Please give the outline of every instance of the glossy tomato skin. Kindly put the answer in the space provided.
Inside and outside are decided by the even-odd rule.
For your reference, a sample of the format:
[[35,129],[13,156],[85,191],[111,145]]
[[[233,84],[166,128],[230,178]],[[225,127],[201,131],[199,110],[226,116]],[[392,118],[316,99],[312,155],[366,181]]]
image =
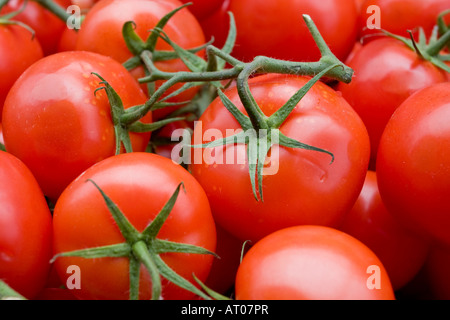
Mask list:
[[[98,190],[87,179],[94,181],[118,206],[133,226],[140,232],[151,222],[169,199],[179,184],[183,182],[185,190],[181,190],[174,207],[156,238],[177,242],[193,244],[214,251],[216,246],[216,232],[207,197],[199,184],[185,169],[166,158],[151,153],[128,153],[112,157],[95,165],[82,174],[66,189],[57,202],[54,212],[54,253],[112,244],[121,243],[124,239],[111,216]],[[55,267],[62,280],[67,278],[66,270],[69,265],[76,265],[80,267],[81,281],[82,285],[80,290],[74,290],[74,295],[80,299],[128,299],[129,283],[128,258],[110,258],[88,259],[67,257],[56,259]],[[162,259],[180,275],[192,281],[193,273],[204,282],[211,267],[213,255],[169,253],[161,255]],[[177,299],[193,299],[194,295],[162,279],[162,298],[166,300]],[[142,266],[140,286],[140,299],[149,299],[151,295],[150,276]]]
[[[84,20],[77,39],[76,49],[94,52],[109,56],[122,63],[133,56],[127,47],[122,35],[123,24],[128,21],[133,21],[136,25],[135,32],[145,41],[149,35],[149,30],[153,29],[162,17],[183,4],[177,0],[166,1],[160,0],[101,0],[92,7]],[[176,13],[169,21],[164,30],[173,42],[186,49],[198,47],[205,43],[205,38],[201,27],[199,23],[189,10],[185,8]],[[163,71],[172,72],[189,70],[180,59],[155,62],[156,66]],[[169,100],[173,102],[183,102],[191,100],[197,92],[199,88],[192,88]],[[163,118],[176,108],[169,107],[155,111],[154,115],[155,119]],[[157,50],[173,50],[170,45],[160,39],[155,46]],[[142,66],[130,71],[136,79],[142,78],[145,74]],[[174,92],[181,84],[172,87],[167,93]],[[157,80],[156,87],[160,86],[162,82]],[[146,93],[146,86],[141,85]],[[199,55],[203,56],[204,52],[200,51]]]
[[[36,1],[32,0],[26,2],[26,6],[24,10],[13,18],[14,20],[23,22],[34,30],[37,39],[42,47],[44,55],[49,55],[55,53],[57,49],[59,38],[66,27],[66,23],[60,19],[51,12],[47,10]],[[21,10],[25,2],[24,0],[11,0],[1,9],[0,14]],[[70,0],[55,0],[55,2],[61,6],[64,10],[72,4]]]
[[[125,108],[145,103],[146,97],[139,86],[123,66],[111,58],[94,53],[73,51],[58,53],[44,58],[31,66],[15,84],[8,95],[3,112],[3,129],[6,150],[19,158],[30,168],[47,196],[54,201],[68,184],[91,165],[114,154],[115,150],[115,137],[110,105],[105,92],[101,90],[94,94],[95,89],[101,88],[100,79],[91,73],[95,72],[101,75],[114,88],[121,98]],[[134,151],[144,151],[150,138],[150,133],[140,134],[130,133]],[[142,121],[151,122],[151,112]]]
[[[208,195],[216,222],[239,239],[255,241],[272,232],[285,227],[302,224],[316,224],[334,226],[341,222],[344,213],[351,209],[361,190],[368,164],[370,150],[367,132],[361,120],[345,100],[332,89],[323,83],[317,83],[306,95],[281,127],[280,131],[290,138],[327,150],[335,155],[335,161],[331,163],[331,156],[327,154],[304,150],[281,147],[274,145],[271,151],[270,164],[266,168],[266,174],[263,178],[263,191],[264,201],[256,201],[252,191],[246,154],[247,147],[243,144],[229,145],[221,147],[192,150],[191,172],[202,185]],[[268,116],[277,110],[298,90],[307,82],[310,78],[279,75],[268,75],[250,79],[250,89],[262,111]],[[226,137],[240,128],[239,124],[223,105],[220,99],[216,99],[207,109],[200,118],[194,129],[193,144],[197,145],[211,141],[211,138]],[[235,87],[224,92],[240,110],[244,110]],[[235,160],[227,163],[226,154],[235,155]]]
[[[357,239],[345,233],[329,227],[303,225],[279,230],[267,236],[252,246],[244,256],[237,273],[235,290],[236,300],[394,300],[395,296],[389,277],[380,260],[370,249]],[[369,279],[373,274],[372,267],[376,267],[378,279],[373,281]],[[379,288],[372,288],[369,284],[374,284],[378,281]]]
[[0,78],[0,122],[1,120],[1,113],[5,99],[12,86],[19,76],[32,64],[43,57],[43,54],[41,46],[37,39],[33,37],[29,30],[17,25],[0,25],[0,46],[2,49],[0,52],[0,70],[2,70],[2,75]]
[[399,41],[389,38],[374,40],[359,48],[346,63],[354,72],[354,76],[350,84],[339,83],[336,89],[341,92],[343,96],[356,111],[364,122],[369,134],[371,145],[371,169],[375,168],[376,157],[380,138],[386,125],[393,113],[405,99],[418,90],[433,84],[446,81],[446,76],[444,71],[436,67],[430,62],[421,59],[417,54]]
[[357,37],[357,24],[358,12],[354,1],[329,0],[323,1],[301,0],[273,1],[239,0],[231,0],[230,10],[235,16],[237,31],[236,45],[233,52],[235,57],[247,61],[252,60],[255,56],[262,55],[286,60],[303,61],[317,61],[320,57],[320,53],[302,17],[303,14],[309,14],[332,51],[340,60],[344,60],[352,48],[353,44]]
[[365,244],[379,257],[387,271],[394,290],[398,290],[402,288],[411,281],[419,272],[426,260],[429,250],[429,244],[424,240],[403,227],[386,208],[379,193],[376,172],[370,170],[367,174],[364,186],[359,197],[351,211],[346,216],[343,223],[338,229],[356,238]]
[[450,115],[450,82],[430,86],[415,93],[400,106],[391,118],[381,139],[377,162],[377,177],[381,196],[388,210],[397,217],[402,224],[427,239],[445,244],[450,244],[450,239],[448,231],[450,224],[450,203],[448,195],[450,176],[450,128],[447,120]]
[[408,30],[412,31],[417,38],[418,32],[418,28],[422,27],[427,35],[430,36],[435,25],[439,14],[445,10],[450,9],[450,5],[448,0],[429,0],[425,1],[421,0],[366,0],[362,5],[362,9],[359,20],[359,24],[360,36],[363,40],[368,42],[377,38],[380,34],[380,30],[367,28],[367,20],[375,13],[371,10],[367,14],[367,8],[371,6],[378,6],[380,15],[379,20],[381,29],[409,38]]
[[34,298],[45,286],[50,269],[50,260],[52,256],[52,217],[45,198],[38,184],[30,171],[19,159],[8,153],[0,150],[0,195],[3,204],[0,210],[0,278],[15,290],[29,299]]

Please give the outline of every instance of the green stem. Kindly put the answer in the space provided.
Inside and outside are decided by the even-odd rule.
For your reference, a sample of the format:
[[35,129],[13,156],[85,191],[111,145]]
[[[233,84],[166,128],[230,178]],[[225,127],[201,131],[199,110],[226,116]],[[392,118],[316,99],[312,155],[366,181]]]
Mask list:
[[149,252],[149,249],[144,241],[137,241],[132,247],[133,253],[139,261],[143,263],[147,270],[148,270],[152,280],[152,300],[159,300],[161,296],[161,292],[162,290],[160,273],[158,269]]

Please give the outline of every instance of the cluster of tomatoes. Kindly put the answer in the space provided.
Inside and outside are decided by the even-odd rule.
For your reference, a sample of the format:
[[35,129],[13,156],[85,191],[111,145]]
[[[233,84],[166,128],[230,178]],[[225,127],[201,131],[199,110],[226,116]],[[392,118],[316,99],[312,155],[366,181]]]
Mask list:
[[[450,200],[450,53],[449,0],[331,0],[327,1],[183,0],[0,0],[0,143],[4,150],[0,152],[0,280],[21,297],[28,299],[232,299],[240,300],[443,299],[450,299]],[[146,106],[153,93],[177,73],[193,71],[206,58],[205,42],[224,49],[230,38],[231,21],[235,23],[236,37],[228,62],[218,73],[250,62],[258,56],[313,65],[323,55],[301,15],[309,14],[332,53],[355,72],[349,84],[326,78],[316,83],[278,124],[277,111],[311,80],[311,75],[254,74],[247,83],[252,100],[244,102],[241,86],[222,80],[221,93],[196,112],[176,113],[199,95],[206,86],[176,83],[166,91],[160,105],[138,118],[139,126],[120,122]],[[222,162],[195,161],[179,164],[174,157],[176,146],[167,142],[178,128],[188,131],[203,144],[253,126],[258,120],[248,116],[247,104],[257,106],[262,119],[280,133],[281,143],[269,145],[265,164],[252,167],[246,143],[230,143],[197,149],[203,161],[206,155]],[[148,39],[151,62],[132,51]],[[144,83],[150,63],[158,71],[155,82]],[[131,21],[135,39],[124,41],[124,24]],[[81,25],[69,29],[63,13]],[[177,49],[192,50],[183,57]],[[71,6],[81,11],[64,11]],[[183,117],[171,120],[173,113]]]

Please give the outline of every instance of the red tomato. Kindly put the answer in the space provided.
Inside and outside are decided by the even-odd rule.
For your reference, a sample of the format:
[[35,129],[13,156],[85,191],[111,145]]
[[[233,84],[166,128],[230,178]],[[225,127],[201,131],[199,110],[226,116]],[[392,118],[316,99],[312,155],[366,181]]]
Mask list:
[[387,271],[393,286],[394,290],[398,290],[410,282],[418,273],[424,264],[428,253],[428,244],[418,237],[407,230],[401,225],[396,220],[392,214],[388,212],[380,197],[375,171],[368,171],[364,185],[361,193],[353,208],[346,217],[339,229],[358,239],[369,247],[381,260]]
[[76,48],[76,43],[78,35],[78,32],[74,29],[70,29],[68,28],[64,30],[58,43],[57,51],[59,52],[66,51],[74,51]]
[[371,168],[375,169],[375,162],[380,138],[389,119],[401,103],[414,92],[435,83],[444,82],[446,78],[444,71],[436,67],[430,62],[423,60],[414,52],[401,42],[392,38],[382,38],[368,43],[355,52],[346,64],[354,70],[354,76],[350,84],[339,83],[336,89],[342,92],[343,96],[356,111],[364,122],[369,133],[371,144]]
[[[125,1],[119,0],[100,0],[88,13],[79,32],[76,49],[95,52],[110,56],[121,63],[133,56],[127,47],[122,35],[123,24],[128,21],[134,21],[136,25],[135,32],[145,41],[149,34],[149,30],[153,29],[162,17],[183,4],[176,0],[167,1],[159,0],[129,0]],[[183,9],[175,14],[164,28],[169,38],[184,49],[194,48],[205,44],[205,39],[200,24],[188,9]],[[180,59],[155,62],[155,64],[160,70],[169,72],[184,71],[189,70]],[[169,100],[172,102],[183,102],[191,100],[198,90],[196,86]],[[155,111],[154,115],[155,119],[163,118],[176,108],[169,107]],[[164,40],[158,40],[156,50],[173,50]],[[145,75],[142,66],[131,71],[137,80]],[[171,88],[167,93],[174,92],[181,84]],[[162,82],[157,80],[156,87],[160,86]],[[146,85],[142,86],[146,91]],[[199,55],[203,55],[202,51]]]
[[[158,239],[199,246],[211,251],[216,249],[216,230],[207,198],[202,188],[189,172],[174,163],[169,159],[150,153],[128,153],[112,157],[101,162],[88,169],[67,188],[58,200],[54,212],[54,252],[58,253],[87,248],[123,243],[124,238],[112,217],[100,193],[88,179],[93,180],[120,209],[137,231],[142,232],[155,217],[169,199],[180,183],[184,183],[185,191],[181,190],[168,218],[157,235]],[[67,279],[67,266],[74,265],[79,267],[81,278],[81,289],[74,289],[73,294],[80,299],[128,299],[129,283],[129,257],[87,259],[76,257],[60,257],[55,262],[56,269],[61,279]],[[193,272],[203,283],[207,277],[214,257],[210,255],[177,253],[165,253],[160,256],[166,264],[180,275],[193,282]],[[193,299],[195,295],[174,285],[166,279],[162,279],[162,298],[166,300],[177,299]],[[140,299],[149,299],[151,295],[151,280],[147,270],[141,265],[140,292]]]
[[9,153],[0,151],[0,196],[2,200],[2,205],[0,209],[0,278],[15,290],[27,298],[32,299],[44,288],[50,268],[50,260],[52,256],[52,216],[43,193],[29,169],[18,159]]
[[[72,52],[59,53],[43,58],[26,70],[20,80],[16,82],[6,100],[3,115],[3,130],[6,150],[15,155],[25,163],[33,173],[47,196],[54,201],[68,184],[91,165],[115,153],[115,135],[111,115],[111,108],[105,92],[101,90],[94,95],[94,91],[101,86],[100,79],[90,72],[96,72],[108,81],[121,98],[125,108],[145,103],[146,97],[139,86],[123,66],[111,58],[90,52]],[[138,134],[130,133],[134,151],[143,151],[147,146],[151,133]],[[151,123],[151,112],[142,121]]]
[[2,70],[2,75],[0,78],[0,122],[1,120],[1,115],[5,99],[12,86],[19,76],[32,64],[43,57],[43,53],[40,43],[33,37],[30,31],[21,26],[17,25],[0,24],[0,70]]
[[394,300],[395,296],[387,273],[378,257],[366,246],[358,240],[338,230],[321,226],[296,226],[274,232],[253,245],[243,259],[239,267],[236,278],[236,300]]
[[330,0],[317,1],[313,0],[264,1],[252,0],[231,0],[230,10],[235,15],[237,31],[236,45],[233,54],[236,58],[248,61],[258,55],[262,55],[286,60],[305,61],[317,61],[320,57],[320,53],[302,17],[303,13],[310,15],[333,53],[342,61],[347,57],[357,37],[357,24],[358,12],[354,1]]
[[[64,29],[66,28],[66,23],[58,18],[57,16],[43,7],[34,0],[26,1],[26,9],[13,18],[15,20],[20,21],[26,24],[34,30],[43,50],[44,55],[49,55],[57,51],[58,42]],[[24,4],[24,0],[9,0],[0,12],[2,14],[4,14],[20,10]],[[71,5],[71,0],[56,0],[54,1],[65,9]]]
[[380,142],[377,161],[377,175],[381,197],[387,208],[403,225],[423,236],[439,243],[450,244],[450,235],[448,231],[450,227],[450,201],[448,195],[450,188],[450,126],[447,120],[450,115],[450,82],[430,86],[415,93],[398,108],[387,125]]
[[214,39],[213,45],[219,48],[222,48],[226,41],[229,32],[230,24],[230,17],[228,13],[230,6],[231,0],[224,0],[219,8],[209,15],[199,20],[205,35],[206,40]]
[[202,19],[208,16],[218,9],[224,1],[225,0],[180,0],[184,3],[192,3],[189,7],[189,9],[194,15],[197,19]]
[[[235,284],[235,281],[237,270],[240,264],[241,252],[243,248],[244,242],[233,236],[228,232],[219,226],[216,227],[217,235],[217,241],[216,252],[220,259],[214,259],[210,272],[205,284],[209,288],[223,295],[228,294]],[[244,251],[248,248],[244,247]]]
[[366,9],[373,5],[378,7],[380,27],[385,30],[398,35],[409,37],[408,29],[412,31],[417,35],[417,28],[422,27],[427,35],[431,35],[432,30],[436,24],[438,15],[445,10],[450,9],[450,4],[448,0],[429,0],[425,1],[421,0],[366,0],[362,5],[362,11],[359,19],[360,35],[366,42],[376,38],[372,37],[381,34],[379,29],[367,29],[367,19],[375,18],[374,11]]
[[[281,126],[280,131],[288,137],[329,151],[335,155],[335,161],[330,165],[331,155],[305,150],[281,147],[274,145],[271,150],[270,164],[265,167],[266,174],[263,178],[264,201],[256,201],[252,191],[246,154],[247,146],[243,144],[230,145],[219,147],[193,150],[190,170],[202,185],[208,195],[216,222],[239,239],[255,241],[272,232],[285,227],[302,224],[317,224],[331,226],[338,224],[345,213],[351,209],[361,190],[367,169],[370,149],[367,132],[361,120],[347,102],[332,89],[323,83],[316,83]],[[249,82],[252,93],[264,114],[270,116],[288,101],[291,96],[307,83],[309,77],[298,77],[272,74],[253,78]],[[193,144],[197,145],[211,141],[211,139],[229,136],[241,127],[218,97],[206,110],[193,130]],[[236,87],[227,89],[225,93],[240,110],[244,111]],[[234,155],[235,159],[227,164],[226,154]]]

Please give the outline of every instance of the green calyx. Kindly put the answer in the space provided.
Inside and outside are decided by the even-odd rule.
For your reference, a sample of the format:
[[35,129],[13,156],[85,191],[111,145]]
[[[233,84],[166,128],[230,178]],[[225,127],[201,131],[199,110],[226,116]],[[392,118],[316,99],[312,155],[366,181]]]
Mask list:
[[400,41],[412,50],[416,52],[421,59],[429,61],[438,68],[450,73],[450,67],[443,61],[448,61],[450,57],[450,54],[442,54],[443,49],[450,45],[450,28],[447,27],[443,21],[443,16],[450,11],[450,10],[441,14],[439,20],[438,24],[434,29],[429,39],[427,39],[423,28],[419,28],[419,32],[418,41],[415,40],[412,32],[408,31],[410,37],[408,38],[397,35],[384,30],[383,31],[384,34]]
[[0,300],[27,300],[27,299],[15,290],[10,287],[6,282],[1,279],[0,280]]
[[160,256],[161,254],[170,252],[196,254],[207,254],[216,256],[216,254],[205,249],[194,245],[173,242],[166,240],[161,240],[156,237],[170,213],[176,201],[183,184],[179,184],[175,191],[165,205],[151,223],[147,226],[143,232],[137,231],[118,207],[102,190],[94,181],[88,180],[99,190],[125,241],[122,243],[61,253],[54,256],[52,262],[61,257],[80,257],[88,259],[111,257],[124,257],[129,259],[129,275],[130,289],[129,300],[139,300],[139,287],[140,271],[141,265],[144,265],[151,277],[152,283],[152,300],[158,300],[162,298],[161,276],[180,287],[194,293],[199,296],[205,299],[210,299],[210,297],[187,280],[179,275],[166,264]]
[[[21,8],[16,11],[11,12],[7,14],[0,16],[0,25],[17,25],[22,27],[29,31],[31,33],[32,39],[35,37],[35,32],[31,27],[24,23],[20,21],[16,21],[12,19],[25,10],[27,3],[25,0]],[[9,0],[0,0],[0,10],[7,4]]]
[[[97,73],[92,73],[95,75],[101,80],[102,87],[97,88],[94,92],[94,94],[101,90],[105,91],[109,101],[112,120],[115,132],[116,144],[115,155],[121,153],[122,147],[124,148],[126,153],[133,152],[130,136],[130,132],[142,133],[155,131],[172,122],[183,120],[186,118],[182,117],[178,117],[160,120],[160,121],[149,123],[145,123],[138,121],[132,123],[124,122],[122,117],[127,113],[120,97],[111,85]],[[129,109],[140,107],[138,105]]]

